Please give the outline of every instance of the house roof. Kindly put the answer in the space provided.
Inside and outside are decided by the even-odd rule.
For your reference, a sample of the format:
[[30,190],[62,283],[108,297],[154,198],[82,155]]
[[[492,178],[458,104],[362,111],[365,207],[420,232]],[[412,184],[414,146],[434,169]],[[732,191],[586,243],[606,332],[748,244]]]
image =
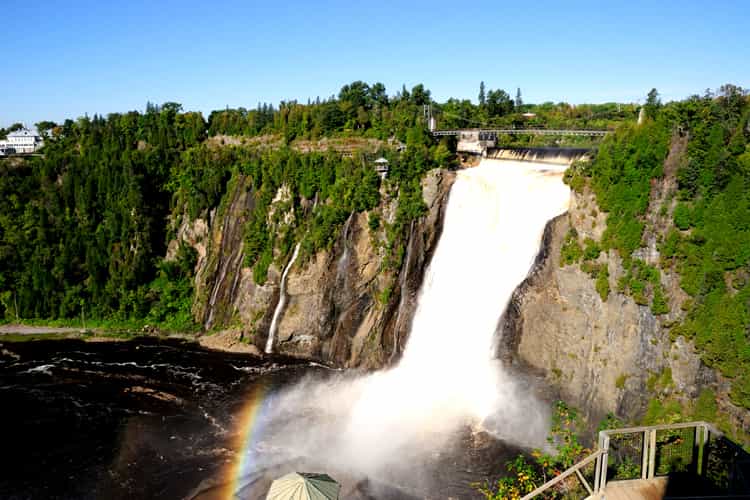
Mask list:
[[21,129],[9,133],[8,132],[7,137],[39,137],[39,134],[35,131],[34,131],[27,129]]

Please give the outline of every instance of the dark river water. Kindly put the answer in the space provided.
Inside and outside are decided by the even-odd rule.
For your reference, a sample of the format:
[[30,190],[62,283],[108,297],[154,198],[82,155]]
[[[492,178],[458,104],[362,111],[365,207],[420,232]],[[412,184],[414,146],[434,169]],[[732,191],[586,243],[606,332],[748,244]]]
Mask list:
[[[230,472],[243,451],[238,423],[247,409],[247,397],[260,385],[268,394],[311,376],[326,380],[334,371],[307,362],[278,357],[260,359],[243,355],[210,352],[187,342],[144,339],[125,342],[90,343],[74,340],[37,341],[20,343],[0,343],[0,498],[5,499],[151,499],[264,498],[271,479],[289,471],[314,466],[305,456],[246,474],[236,490],[228,490]],[[420,470],[420,484],[409,484],[409,474],[400,474],[397,482],[331,474],[342,483],[342,498],[478,498],[477,493],[469,484],[496,477],[506,459],[519,452],[488,436],[467,428],[456,432],[447,448],[424,458],[414,466]]]

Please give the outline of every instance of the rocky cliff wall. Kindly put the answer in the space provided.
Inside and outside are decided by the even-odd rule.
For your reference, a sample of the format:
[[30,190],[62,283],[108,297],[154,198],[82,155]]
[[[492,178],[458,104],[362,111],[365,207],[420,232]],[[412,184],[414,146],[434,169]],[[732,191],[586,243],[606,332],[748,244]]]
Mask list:
[[[528,277],[516,290],[500,325],[500,353],[511,362],[539,373],[557,396],[580,408],[591,422],[596,422],[609,412],[630,421],[640,421],[654,401],[678,403],[685,418],[695,415],[697,399],[706,389],[719,411],[716,417],[733,430],[747,432],[750,419],[747,411],[732,404],[729,394],[730,384],[719,373],[703,364],[692,343],[681,336],[671,338],[670,328],[684,319],[682,304],[688,297],[679,287],[679,276],[671,269],[661,269],[661,285],[667,292],[670,313],[654,314],[648,305],[640,305],[630,296],[618,291],[618,280],[625,272],[621,258],[613,251],[603,252],[590,264],[606,267],[610,292],[604,300],[597,289],[595,281],[581,263],[561,266],[561,248],[572,227],[581,243],[588,237],[598,242],[606,226],[606,214],[601,213],[592,192],[585,187],[582,192],[573,193],[569,212],[551,221],[546,228],[541,251]],[[670,228],[671,213],[676,202],[670,196],[676,186],[674,176],[678,157],[684,149],[684,143],[675,143],[665,165],[665,177],[653,186],[643,247],[632,255],[654,265],[659,263],[658,239]]]
[[[444,211],[454,176],[452,172],[437,169],[427,173],[422,182],[423,199],[427,207],[426,215],[413,221],[408,230],[403,261],[399,269],[385,270],[385,225],[394,222],[397,203],[395,194],[382,189],[381,204],[376,209],[384,223],[377,231],[369,228],[367,212],[351,213],[331,249],[321,251],[291,268],[287,278],[288,299],[279,322],[274,351],[324,362],[335,366],[373,369],[389,365],[397,359],[404,347],[423,274],[440,235]],[[250,180],[240,175],[230,186],[221,206],[211,212],[210,220],[183,220],[171,249],[181,241],[197,249],[195,318],[208,330],[223,330],[205,338],[205,344],[215,347],[247,350],[248,344],[261,351],[265,344],[274,310],[279,300],[279,288],[284,256],[277,253],[276,264],[270,265],[267,281],[261,286],[254,281],[252,268],[245,266],[243,251],[243,227],[253,206],[253,195]],[[289,204],[281,189],[274,202],[284,210]],[[295,215],[290,213],[279,219],[290,221]],[[311,203],[303,203],[306,209],[311,209]]]

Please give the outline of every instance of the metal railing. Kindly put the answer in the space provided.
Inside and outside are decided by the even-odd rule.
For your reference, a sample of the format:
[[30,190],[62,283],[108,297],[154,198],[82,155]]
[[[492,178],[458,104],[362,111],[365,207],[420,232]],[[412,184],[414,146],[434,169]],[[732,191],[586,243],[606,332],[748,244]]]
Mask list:
[[[750,485],[746,479],[750,474],[750,456],[739,446],[728,439],[710,423],[696,422],[636,427],[600,431],[597,450],[558,476],[537,488],[520,500],[529,500],[540,495],[571,498],[569,492],[556,492],[561,485],[575,477],[585,492],[579,498],[592,497],[605,490],[608,481],[640,479],[645,480],[660,476],[680,477],[675,486],[670,486],[667,493],[670,498],[694,498],[705,496],[717,498],[750,494]],[[594,463],[594,475],[592,485],[587,481],[582,473],[583,469]],[[568,483],[566,490],[572,489]]]
[[463,133],[490,134],[523,135],[564,136],[604,136],[612,132],[608,130],[595,130],[573,129],[448,129],[444,130],[434,130],[430,133],[435,136],[457,136]]

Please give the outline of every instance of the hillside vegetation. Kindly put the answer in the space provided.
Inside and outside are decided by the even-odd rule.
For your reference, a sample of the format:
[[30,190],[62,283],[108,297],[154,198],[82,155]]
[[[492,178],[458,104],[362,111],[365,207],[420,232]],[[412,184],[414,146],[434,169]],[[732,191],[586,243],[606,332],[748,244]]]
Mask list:
[[[179,104],[169,103],[159,106],[149,105],[144,113],[134,112],[67,120],[62,125],[43,124],[48,137],[42,157],[0,159],[0,317],[7,319],[102,319],[139,324],[146,322],[172,329],[194,329],[191,313],[195,251],[185,246],[173,259],[165,260],[167,244],[174,236],[177,219],[207,217],[210,211],[221,206],[229,186],[240,173],[252,178],[255,206],[246,228],[246,264],[253,266],[256,281],[263,282],[273,257],[283,261],[293,242],[301,240],[305,257],[328,245],[349,214],[372,209],[380,200],[380,181],[366,157],[344,158],[334,151],[301,153],[281,144],[275,148],[225,146],[216,148],[205,140],[211,133],[292,133],[290,128],[309,135],[316,125],[310,121],[296,122],[288,106],[261,110],[255,127],[236,129],[228,111],[213,114],[207,123],[200,113],[183,112]],[[389,265],[398,268],[403,251],[402,234],[412,219],[423,214],[420,178],[429,168],[448,164],[451,155],[446,144],[435,144],[423,128],[421,103],[429,101],[429,92],[418,85],[413,92],[390,99],[368,89],[367,116],[386,116],[377,120],[379,133],[396,139],[404,148],[380,150],[392,163],[386,191],[399,198],[396,222],[388,229]],[[270,202],[283,185],[291,191],[290,207],[302,214],[286,234],[277,234],[268,228]],[[360,94],[343,88],[339,98],[324,105],[335,110],[320,133],[344,133],[346,110],[360,108]],[[372,121],[356,133],[362,135],[373,129]],[[370,225],[380,225],[375,216]]]
[[[662,106],[653,91],[646,106],[647,120],[643,125],[625,125],[603,142],[593,163],[573,165],[565,178],[575,190],[588,183],[595,193],[600,208],[607,213],[607,227],[600,241],[589,243],[597,247],[592,257],[598,256],[599,250],[615,249],[622,258],[626,274],[618,282],[619,291],[630,294],[637,303],[650,306],[653,314],[668,314],[670,301],[662,285],[662,272],[678,273],[680,286],[690,298],[681,303],[681,319],[671,326],[672,336],[682,335],[694,341],[704,362],[732,380],[732,402],[750,409],[750,214],[750,101],[745,90],[726,84],[715,94],[709,93]],[[672,143],[687,139],[686,151],[677,158],[676,185],[658,209],[658,215],[669,223],[657,228],[646,216],[656,181],[665,178],[664,165]],[[658,265],[650,265],[638,257],[638,250],[646,245],[645,234],[657,234]],[[563,259],[568,262],[586,259],[575,240],[563,246]],[[590,264],[590,269],[595,277],[607,271]]]

